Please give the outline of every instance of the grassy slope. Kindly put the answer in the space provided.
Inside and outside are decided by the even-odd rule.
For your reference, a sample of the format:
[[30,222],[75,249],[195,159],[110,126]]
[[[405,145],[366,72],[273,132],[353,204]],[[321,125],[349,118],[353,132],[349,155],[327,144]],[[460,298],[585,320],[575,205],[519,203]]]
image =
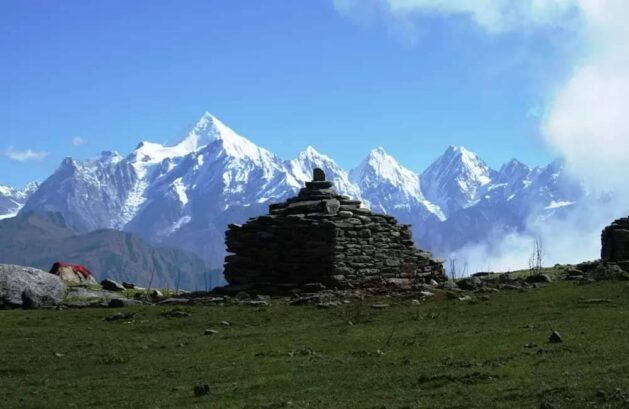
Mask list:
[[[193,307],[189,318],[168,318],[161,315],[167,307],[139,307],[135,321],[106,322],[101,319],[115,310],[0,311],[0,407],[5,408],[177,408],[181,407],[202,408],[403,408],[538,407],[544,399],[559,408],[600,407],[624,407],[621,399],[612,395],[617,387],[629,393],[629,287],[627,283],[609,282],[577,287],[573,282],[556,282],[543,289],[488,294],[489,300],[471,303],[437,297],[413,306],[408,299],[386,299],[392,308],[377,310],[368,306],[381,300],[357,301],[335,309],[322,310],[312,306],[290,306],[276,302],[264,309],[245,306]],[[200,398],[193,397],[191,385],[200,380],[210,383],[211,395]],[[547,344],[550,326],[558,330],[565,339],[561,344]],[[579,304],[578,299],[610,298],[609,304]],[[204,337],[205,328],[216,328],[220,333]],[[219,325],[224,319],[234,324],[229,327]],[[596,396],[599,389],[607,394],[607,398]]]

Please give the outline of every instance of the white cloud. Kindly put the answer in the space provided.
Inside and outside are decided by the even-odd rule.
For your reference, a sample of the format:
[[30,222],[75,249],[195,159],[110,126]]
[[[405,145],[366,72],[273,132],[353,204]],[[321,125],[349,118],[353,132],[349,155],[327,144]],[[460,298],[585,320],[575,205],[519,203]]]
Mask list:
[[577,9],[579,0],[370,0],[334,0],[334,4],[337,10],[346,15],[363,17],[372,14],[375,10],[388,13],[392,16],[405,19],[419,14],[438,15],[457,15],[469,18],[488,32],[495,33],[530,27],[564,25],[572,20],[566,18],[572,16]]
[[72,144],[76,147],[81,146],[87,143],[87,139],[80,137],[77,136],[72,139]]
[[31,149],[21,150],[17,150],[12,147],[10,147],[1,152],[2,154],[12,160],[22,162],[34,160],[42,160],[46,158],[49,154],[48,152],[40,151],[34,151]]
[[629,195],[626,185],[626,176],[629,172],[629,117],[627,111],[629,104],[629,0],[581,0],[580,4],[586,21],[585,36],[588,42],[587,51],[580,62],[552,100],[543,124],[543,132],[549,145],[566,158],[572,172],[581,178],[594,190],[610,190]]

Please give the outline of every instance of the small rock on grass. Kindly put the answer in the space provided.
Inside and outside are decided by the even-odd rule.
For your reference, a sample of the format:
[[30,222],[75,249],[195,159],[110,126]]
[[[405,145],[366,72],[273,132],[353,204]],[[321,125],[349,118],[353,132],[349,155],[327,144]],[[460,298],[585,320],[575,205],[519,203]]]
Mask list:
[[172,309],[172,310],[162,313],[162,315],[167,317],[176,318],[190,317],[192,315],[189,312],[177,309]]
[[552,343],[559,343],[563,342],[563,340],[561,336],[556,330],[552,330],[551,334],[549,337],[549,342]]
[[124,291],[125,287],[121,284],[116,281],[109,279],[105,279],[100,282],[100,283],[103,289],[110,291]]
[[610,303],[613,301],[610,299],[583,299],[585,300],[580,300],[579,303],[590,304],[597,304]]
[[129,312],[125,313],[119,312],[108,316],[103,319],[106,321],[112,321],[123,320],[132,319],[135,317],[135,313]]
[[113,298],[108,302],[108,307],[113,308],[129,307],[134,306],[138,306],[143,304],[141,301],[132,299],[122,298]]
[[317,303],[317,308],[322,309],[326,309],[335,308],[341,305],[339,304],[341,303],[332,301],[330,302],[325,302],[318,304]]
[[195,384],[193,389],[195,396],[200,397],[208,394],[209,392],[209,385],[206,383],[198,383],[196,384]]
[[204,331],[204,335],[213,335],[218,333],[218,331],[213,329],[207,329]]

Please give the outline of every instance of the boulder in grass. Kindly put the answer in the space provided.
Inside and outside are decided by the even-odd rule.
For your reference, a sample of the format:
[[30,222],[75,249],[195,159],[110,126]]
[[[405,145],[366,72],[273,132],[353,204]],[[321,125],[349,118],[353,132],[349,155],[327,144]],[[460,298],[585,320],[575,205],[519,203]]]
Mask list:
[[61,261],[56,261],[50,269],[49,273],[56,275],[64,281],[70,282],[81,283],[96,284],[96,281],[92,272],[83,265],[72,264]]
[[66,293],[66,286],[60,278],[56,276],[35,268],[15,265],[0,264],[0,306],[36,308],[54,306],[60,303],[63,299]]
[[124,291],[125,287],[119,283],[113,280],[109,279],[103,279],[100,284],[103,288],[104,289],[110,291]]
[[528,283],[548,283],[552,281],[552,279],[546,274],[537,274],[526,277],[525,281]]

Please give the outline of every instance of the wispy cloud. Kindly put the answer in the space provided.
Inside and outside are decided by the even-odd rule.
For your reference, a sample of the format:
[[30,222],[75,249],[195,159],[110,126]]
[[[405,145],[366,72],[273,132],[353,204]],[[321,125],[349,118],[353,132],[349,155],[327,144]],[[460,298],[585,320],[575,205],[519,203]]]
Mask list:
[[580,0],[580,4],[585,20],[585,37],[589,45],[580,62],[552,100],[543,123],[543,131],[549,145],[565,157],[572,171],[586,181],[591,189],[618,191],[618,194],[626,192],[629,205],[629,192],[626,186],[626,176],[629,172],[629,116],[626,112],[629,102],[629,5],[626,0]]
[[73,146],[78,147],[86,144],[87,143],[87,139],[82,137],[77,136],[72,139],[72,142]]
[[491,33],[499,33],[532,27],[561,26],[573,21],[567,17],[576,16],[581,0],[334,0],[334,5],[339,12],[345,15],[362,20],[371,19],[377,14],[385,14],[393,18],[395,23],[401,20],[409,24],[414,16],[423,15],[460,16],[469,18],[480,27]]
[[30,161],[37,161],[45,159],[49,154],[49,152],[39,151],[35,151],[31,149],[21,150],[17,150],[12,146],[0,152],[5,156],[12,160],[21,162]]

